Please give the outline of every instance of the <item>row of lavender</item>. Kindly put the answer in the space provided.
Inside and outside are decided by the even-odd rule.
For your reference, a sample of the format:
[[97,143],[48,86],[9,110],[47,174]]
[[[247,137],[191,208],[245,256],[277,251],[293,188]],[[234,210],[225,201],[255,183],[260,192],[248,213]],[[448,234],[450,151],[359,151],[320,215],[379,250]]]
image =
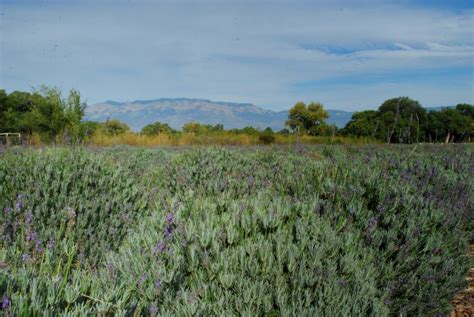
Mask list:
[[290,151],[285,148],[225,149],[212,148],[175,151],[114,148],[101,151],[74,149],[21,150],[4,153],[0,158],[0,297],[0,312],[9,315],[29,315],[47,312],[57,315],[292,315],[421,315],[447,314],[453,294],[462,287],[468,264],[465,254],[474,229],[474,203],[473,198],[474,150],[466,145],[412,147],[299,147]]

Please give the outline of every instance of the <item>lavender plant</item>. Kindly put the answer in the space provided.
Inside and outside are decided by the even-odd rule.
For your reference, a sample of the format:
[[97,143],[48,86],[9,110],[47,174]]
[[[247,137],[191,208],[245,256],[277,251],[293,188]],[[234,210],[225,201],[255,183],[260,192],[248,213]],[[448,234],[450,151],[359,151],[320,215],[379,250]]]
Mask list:
[[0,313],[7,315],[187,315],[335,315],[402,316],[447,314],[453,294],[462,286],[469,262],[465,255],[474,227],[473,185],[474,160],[472,147],[457,145],[453,147],[306,147],[304,152],[288,153],[286,148],[227,149],[147,150],[122,147],[96,151],[84,149],[59,149],[8,151],[0,155]]

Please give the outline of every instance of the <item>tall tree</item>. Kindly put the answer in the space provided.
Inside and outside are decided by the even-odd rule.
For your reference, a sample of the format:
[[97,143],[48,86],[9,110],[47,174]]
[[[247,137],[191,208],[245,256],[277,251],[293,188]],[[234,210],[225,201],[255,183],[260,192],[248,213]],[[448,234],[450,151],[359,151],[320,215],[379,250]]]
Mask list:
[[117,135],[125,133],[130,131],[130,129],[127,124],[116,119],[111,119],[113,120],[108,120],[104,122],[102,128],[105,133],[111,135]]
[[379,138],[385,136],[387,143],[395,142],[396,143],[408,143],[419,142],[422,135],[422,131],[427,119],[427,114],[426,109],[423,108],[418,101],[413,100],[407,97],[400,97],[387,100],[379,107],[378,114],[380,119],[381,127],[378,134]]
[[83,136],[82,131],[81,121],[85,114],[85,110],[87,106],[85,102],[81,100],[81,95],[77,90],[71,89],[65,104],[65,117],[67,125],[66,130],[67,133],[74,143],[78,143]]
[[346,125],[344,129],[344,133],[355,136],[362,137],[374,137],[378,131],[380,123],[378,116],[378,112],[374,110],[365,110],[367,111],[356,112],[353,114],[351,119]]
[[156,123],[149,124],[143,127],[141,131],[142,134],[149,135],[157,135],[161,133],[171,133],[173,130],[168,124],[159,122],[159,121],[154,122]]
[[297,102],[289,111],[289,116],[286,125],[290,127],[294,131],[306,133],[313,135],[318,135],[320,129],[319,128],[325,124],[325,120],[330,116],[324,109],[323,105],[318,102],[312,102],[306,106],[306,104],[302,102]]

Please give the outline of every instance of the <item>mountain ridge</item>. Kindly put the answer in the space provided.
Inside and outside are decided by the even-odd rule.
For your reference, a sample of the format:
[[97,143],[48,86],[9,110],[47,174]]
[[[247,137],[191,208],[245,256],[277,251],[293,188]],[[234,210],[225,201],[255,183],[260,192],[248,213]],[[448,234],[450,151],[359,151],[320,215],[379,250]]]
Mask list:
[[[108,119],[118,119],[128,124],[133,131],[138,131],[146,125],[158,121],[165,123],[176,129],[180,129],[186,122],[195,121],[205,124],[223,124],[226,129],[241,128],[248,126],[263,129],[270,127],[275,131],[283,129],[288,116],[288,110],[276,111],[262,108],[251,103],[243,103],[220,101],[213,101],[208,99],[192,98],[159,98],[157,99],[128,101],[122,102],[111,100],[94,104],[86,108],[86,119],[94,121],[104,121]],[[351,118],[352,112],[337,110],[327,110],[330,115],[328,123],[343,127]]]

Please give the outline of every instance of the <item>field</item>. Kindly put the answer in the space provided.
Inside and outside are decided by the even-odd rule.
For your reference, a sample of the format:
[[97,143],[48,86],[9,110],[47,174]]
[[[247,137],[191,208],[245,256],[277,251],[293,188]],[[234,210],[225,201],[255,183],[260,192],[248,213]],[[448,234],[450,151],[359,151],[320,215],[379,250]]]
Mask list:
[[305,145],[287,146],[155,148],[149,149],[118,146],[107,148],[52,147],[43,149],[11,148],[0,155],[0,315],[27,316],[48,314],[76,316],[80,315],[247,316],[379,316],[447,315],[451,310],[451,299],[464,287],[471,260],[466,256],[474,230],[474,146],[461,144],[443,145],[394,146],[380,145],[354,146]]

